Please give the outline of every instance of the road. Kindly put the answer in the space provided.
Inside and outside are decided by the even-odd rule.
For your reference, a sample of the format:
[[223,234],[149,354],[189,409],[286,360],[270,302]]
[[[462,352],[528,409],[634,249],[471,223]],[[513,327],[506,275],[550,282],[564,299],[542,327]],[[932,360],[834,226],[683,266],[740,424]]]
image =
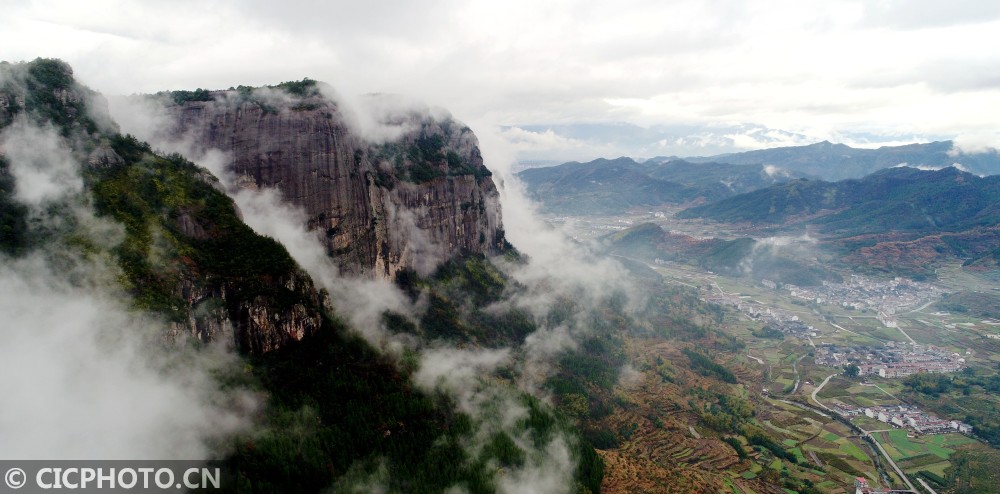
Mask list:
[[907,403],[899,398],[883,389],[882,387],[877,384],[873,383],[861,383],[862,386],[870,386],[875,387],[888,396],[898,401],[902,404],[906,404]]
[[854,334],[858,336],[866,337],[866,335],[862,335],[856,332],[847,329],[831,321],[828,321],[831,325],[843,331],[845,331]]
[[910,314],[921,311],[922,310],[926,308],[935,302],[935,300],[932,300],[917,308],[907,312],[904,314]]
[[867,437],[871,437],[872,441],[880,452],[887,462],[908,487],[911,490],[916,492],[917,490],[907,477],[883,447],[880,442],[869,433]]
[[[907,477],[876,438],[872,436],[870,432],[858,427],[858,429],[864,432],[866,436],[870,438],[874,444],[886,461],[908,487],[911,490],[916,491],[916,489]],[[831,374],[814,390],[811,397],[813,402],[824,409],[829,411],[830,409],[817,400],[817,395],[829,381],[838,374]]]
[[792,390],[790,394],[795,394],[799,388],[801,380],[799,372],[797,368],[797,364],[806,357],[809,355],[805,354],[796,359],[793,363],[793,370],[795,374],[795,382]]
[[660,272],[655,265],[649,263],[643,260],[621,255],[616,254],[612,254],[611,257],[617,257],[640,263],[645,265],[662,276],[664,281],[670,282],[686,286],[697,289],[699,288],[698,286],[683,282],[671,277],[663,276]]
[[747,357],[757,362],[762,365],[764,364],[764,361],[761,359],[757,357],[747,354]]
[[897,326],[897,328],[902,335],[912,343],[910,344],[916,344],[916,343],[902,328],[902,327]]
[[817,395],[822,389],[831,379],[831,378],[836,376],[838,374],[831,374],[823,380],[823,382],[812,392],[811,397],[812,401],[824,409],[830,411],[828,407],[819,402],[817,398]]
[[930,493],[933,494],[937,494],[935,490],[934,490],[921,478],[917,477],[917,481]]

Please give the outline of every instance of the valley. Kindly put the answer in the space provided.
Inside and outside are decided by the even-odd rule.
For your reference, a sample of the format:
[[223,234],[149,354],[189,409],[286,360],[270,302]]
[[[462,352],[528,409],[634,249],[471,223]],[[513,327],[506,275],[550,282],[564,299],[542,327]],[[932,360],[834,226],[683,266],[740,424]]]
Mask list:
[[[1000,320],[982,312],[985,300],[999,300],[1000,284],[990,272],[971,271],[955,261],[937,267],[935,280],[916,281],[902,277],[870,277],[839,269],[839,280],[808,287],[777,283],[764,276],[728,276],[703,268],[695,258],[664,259],[636,248],[625,254],[612,248],[610,254],[655,273],[665,284],[697,294],[699,300],[726,308],[718,328],[745,346],[715,356],[737,375],[758,409],[753,421],[778,439],[798,461],[793,468],[780,462],[740,464],[726,470],[733,479],[755,478],[778,471],[808,481],[821,492],[853,492],[855,476],[863,476],[873,485],[905,487],[925,492],[953,492],[948,475],[962,475],[953,458],[956,454],[964,466],[970,457],[990,457],[998,452],[987,443],[994,433],[989,427],[979,432],[966,418],[992,415],[1000,403],[991,393],[977,393],[977,399],[946,404],[943,394],[934,399],[915,391],[908,376],[995,376],[1000,357]],[[768,236],[770,231],[745,225],[724,225],[672,217],[681,208],[661,207],[654,210],[616,216],[549,216],[546,221],[581,242],[607,247],[607,239],[645,228],[650,222],[671,235],[700,239],[717,238],[732,240],[747,236]],[[819,264],[831,258],[811,244],[806,263]],[[860,365],[856,377],[847,377],[846,366]],[[732,492],[752,492],[734,482]],[[907,478],[895,473],[892,462]]]

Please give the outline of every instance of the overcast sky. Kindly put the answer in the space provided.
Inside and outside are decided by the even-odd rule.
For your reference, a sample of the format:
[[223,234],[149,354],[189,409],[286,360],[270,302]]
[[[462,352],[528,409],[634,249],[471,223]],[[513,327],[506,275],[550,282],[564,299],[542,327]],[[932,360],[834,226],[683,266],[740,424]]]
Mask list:
[[[344,2],[291,0],[4,1],[0,59],[15,61],[44,56],[62,58],[74,66],[78,80],[106,94],[267,84],[308,77],[328,82],[345,96],[377,91],[406,94],[447,109],[479,131],[484,126],[504,126],[504,135],[518,145],[524,157],[581,158],[589,154],[708,154],[698,152],[813,142],[826,139],[854,144],[956,138],[968,148],[1000,144],[1000,3],[994,0],[824,1],[797,0],[483,1]],[[665,129],[656,149],[614,144],[612,138],[582,137],[566,124],[623,123]]]

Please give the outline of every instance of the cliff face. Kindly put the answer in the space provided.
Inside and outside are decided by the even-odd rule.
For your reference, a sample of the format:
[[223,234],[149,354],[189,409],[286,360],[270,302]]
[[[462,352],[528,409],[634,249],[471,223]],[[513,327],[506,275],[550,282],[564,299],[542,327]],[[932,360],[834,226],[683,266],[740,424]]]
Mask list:
[[[260,355],[321,331],[330,302],[276,241],[256,234],[240,220],[233,203],[212,174],[178,156],[159,157],[146,144],[119,134],[104,108],[94,108],[102,102],[98,95],[74,82],[71,67],[57,60],[39,59],[26,64],[0,64],[0,136],[18,124],[58,133],[57,146],[75,161],[88,199],[69,194],[54,199],[35,215],[60,214],[70,210],[93,209],[98,216],[109,218],[123,227],[124,237],[117,245],[102,247],[84,242],[86,225],[70,221],[53,221],[53,227],[33,228],[27,207],[13,197],[18,178],[10,173],[5,150],[0,147],[0,251],[16,257],[44,246],[55,251],[106,255],[117,263],[115,277],[129,293],[136,308],[159,314],[169,323],[164,339],[196,338],[202,341],[229,341],[245,352]],[[37,144],[39,154],[53,143],[44,140]],[[48,159],[45,154],[37,155],[39,162]],[[101,126],[95,119],[108,118]]]
[[394,117],[398,138],[377,144],[364,140],[348,123],[336,102],[324,97],[310,84],[297,97],[271,90],[217,92],[199,101],[180,101],[168,107],[175,121],[174,137],[186,137],[203,149],[216,149],[227,153],[229,170],[238,176],[242,186],[279,188],[286,200],[303,208],[308,216],[308,226],[324,239],[328,252],[345,272],[389,279],[403,267],[427,273],[442,261],[461,252],[496,254],[504,245],[497,191],[480,154],[476,138],[468,128],[448,119],[441,121],[416,113]]

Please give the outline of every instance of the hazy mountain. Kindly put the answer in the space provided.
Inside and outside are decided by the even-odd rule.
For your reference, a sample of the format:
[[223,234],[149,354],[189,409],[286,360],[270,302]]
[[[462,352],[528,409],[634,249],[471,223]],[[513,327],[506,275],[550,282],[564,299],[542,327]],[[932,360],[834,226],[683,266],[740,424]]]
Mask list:
[[823,280],[837,280],[838,276],[812,262],[805,262],[804,256],[796,255],[794,247],[777,248],[772,244],[749,238],[731,240],[713,239],[696,239],[686,235],[668,232],[653,223],[645,223],[602,237],[599,241],[602,249],[610,254],[652,262],[658,259],[696,265],[706,270],[729,276],[744,276],[803,286],[819,285]]
[[704,218],[718,221],[779,223],[788,221],[794,217],[824,213],[821,217],[808,220],[809,224],[818,225],[821,231],[853,234],[892,231],[955,231],[975,227],[996,225],[1000,220],[1000,176],[981,177],[950,167],[939,170],[923,170],[907,167],[896,167],[879,171],[863,178],[832,182],[802,179],[750,192],[685,210],[677,215],[682,218]]
[[641,165],[625,157],[612,160],[600,159],[585,163],[574,162],[552,167],[523,170],[518,175],[526,185],[528,194],[540,202],[546,211],[561,214],[606,214],[623,212],[633,207],[643,207],[688,201],[699,195],[697,190],[679,183],[651,177]]
[[836,182],[797,180],[687,209],[678,214],[678,218],[701,218],[725,222],[749,222],[784,226],[799,229],[804,225],[829,239],[834,237],[842,249],[884,267],[890,260],[878,258],[891,254],[892,262],[913,269],[942,255],[952,255],[974,262],[984,257],[996,258],[999,252],[998,229],[1000,222],[1000,176],[981,177],[950,167],[937,170],[923,170],[907,167],[895,167],[879,171],[863,178]]
[[965,154],[955,150],[951,141],[945,141],[870,149],[855,148],[842,144],[835,144],[826,141],[804,146],[784,147],[702,157],[689,157],[685,160],[698,163],[718,162],[742,165],[758,165],[774,167],[775,171],[783,171],[800,176],[813,176],[827,180],[840,180],[850,178],[859,178],[880,169],[906,164],[915,167],[942,168],[958,163],[966,170],[974,174],[989,175],[1000,173],[1000,154],[992,152]]
[[613,160],[600,159],[585,163],[572,162],[553,167],[527,169],[517,175],[524,183],[530,196],[541,203],[545,211],[562,214],[609,214],[620,213],[635,207],[653,207],[665,204],[674,204],[700,200],[715,200],[789,180],[788,174],[769,172],[765,168],[716,163],[696,164],[680,160],[666,161],[650,160],[642,163],[624,157]]

